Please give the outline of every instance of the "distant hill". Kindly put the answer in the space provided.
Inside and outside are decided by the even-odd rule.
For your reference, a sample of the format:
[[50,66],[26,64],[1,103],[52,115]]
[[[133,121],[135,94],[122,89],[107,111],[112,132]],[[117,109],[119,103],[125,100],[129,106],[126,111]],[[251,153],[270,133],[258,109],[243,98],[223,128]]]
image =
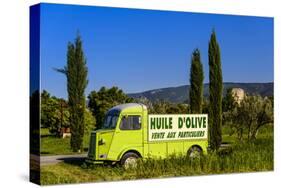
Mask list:
[[[146,98],[153,102],[157,100],[163,100],[168,101],[174,103],[179,103],[190,100],[187,97],[189,92],[190,86],[188,85],[182,85],[184,86],[172,87],[164,88],[151,90],[138,93],[131,93],[127,95],[131,97],[136,98],[144,97]],[[247,93],[251,95],[254,94],[258,94],[262,96],[273,96],[273,83],[235,83],[228,82],[224,83],[224,96],[228,88],[241,88]],[[204,84],[204,97],[208,97],[209,95],[209,84]]]

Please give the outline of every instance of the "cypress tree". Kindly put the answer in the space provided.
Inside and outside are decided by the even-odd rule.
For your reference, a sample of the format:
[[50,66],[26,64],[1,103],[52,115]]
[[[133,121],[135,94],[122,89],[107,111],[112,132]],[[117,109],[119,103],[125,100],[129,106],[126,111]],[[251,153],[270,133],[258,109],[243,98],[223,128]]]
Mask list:
[[200,53],[199,49],[195,49],[192,54],[191,62],[190,77],[190,89],[189,93],[190,101],[190,105],[191,113],[195,114],[199,114],[202,113],[202,109],[203,93],[203,82],[204,78],[203,67],[201,62]]
[[209,118],[210,146],[212,150],[216,150],[220,147],[222,139],[221,133],[222,125],[222,106],[223,84],[221,64],[220,50],[219,45],[216,39],[216,36],[215,31],[213,31],[209,42],[208,56],[209,58],[209,98],[210,102],[209,107]]
[[86,60],[84,54],[82,46],[82,41],[79,33],[76,38],[74,43],[69,42],[67,50],[67,65],[62,69],[56,69],[58,71],[65,74],[67,78],[67,82],[68,102],[70,114],[70,118],[71,138],[70,143],[71,147],[74,152],[80,152],[83,148],[83,140],[85,123],[84,120],[85,107],[86,103],[85,98],[85,90],[88,83],[87,77],[88,71],[86,64]]

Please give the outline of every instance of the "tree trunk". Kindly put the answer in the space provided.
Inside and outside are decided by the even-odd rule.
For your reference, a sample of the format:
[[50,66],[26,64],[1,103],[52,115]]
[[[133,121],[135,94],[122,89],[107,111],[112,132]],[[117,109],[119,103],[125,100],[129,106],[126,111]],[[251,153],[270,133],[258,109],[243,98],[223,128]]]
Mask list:
[[256,140],[256,138],[258,134],[258,129],[254,129],[254,130],[251,134],[250,140],[252,141]]

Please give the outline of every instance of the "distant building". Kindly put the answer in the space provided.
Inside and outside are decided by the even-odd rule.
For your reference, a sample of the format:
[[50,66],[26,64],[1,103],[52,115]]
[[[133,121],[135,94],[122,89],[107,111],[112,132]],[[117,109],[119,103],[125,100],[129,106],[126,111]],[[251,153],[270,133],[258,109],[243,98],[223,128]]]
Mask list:
[[62,127],[64,128],[60,128],[60,137],[64,138],[71,137],[71,133],[70,128],[68,128]]
[[237,102],[239,105],[240,103],[243,99],[244,99],[246,95],[244,90],[240,88],[232,88],[232,91],[231,92],[233,97],[236,103]]

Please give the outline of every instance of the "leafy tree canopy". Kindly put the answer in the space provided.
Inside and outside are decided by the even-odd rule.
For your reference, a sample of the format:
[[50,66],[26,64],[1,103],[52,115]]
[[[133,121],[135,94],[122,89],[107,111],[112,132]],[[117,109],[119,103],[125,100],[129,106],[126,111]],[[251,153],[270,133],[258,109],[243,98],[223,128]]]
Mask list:
[[96,119],[96,127],[99,128],[102,126],[104,117],[107,111],[114,106],[125,103],[128,103],[133,102],[133,99],[127,96],[122,90],[117,87],[108,88],[104,87],[102,87],[98,92],[94,91],[91,92],[88,97],[89,101],[88,106],[90,109],[93,115]]
[[45,89],[41,94],[41,127],[49,128],[50,133],[58,135],[60,131],[60,128],[65,128],[69,127],[69,113],[68,106],[67,102],[63,99],[60,99],[50,95]]

